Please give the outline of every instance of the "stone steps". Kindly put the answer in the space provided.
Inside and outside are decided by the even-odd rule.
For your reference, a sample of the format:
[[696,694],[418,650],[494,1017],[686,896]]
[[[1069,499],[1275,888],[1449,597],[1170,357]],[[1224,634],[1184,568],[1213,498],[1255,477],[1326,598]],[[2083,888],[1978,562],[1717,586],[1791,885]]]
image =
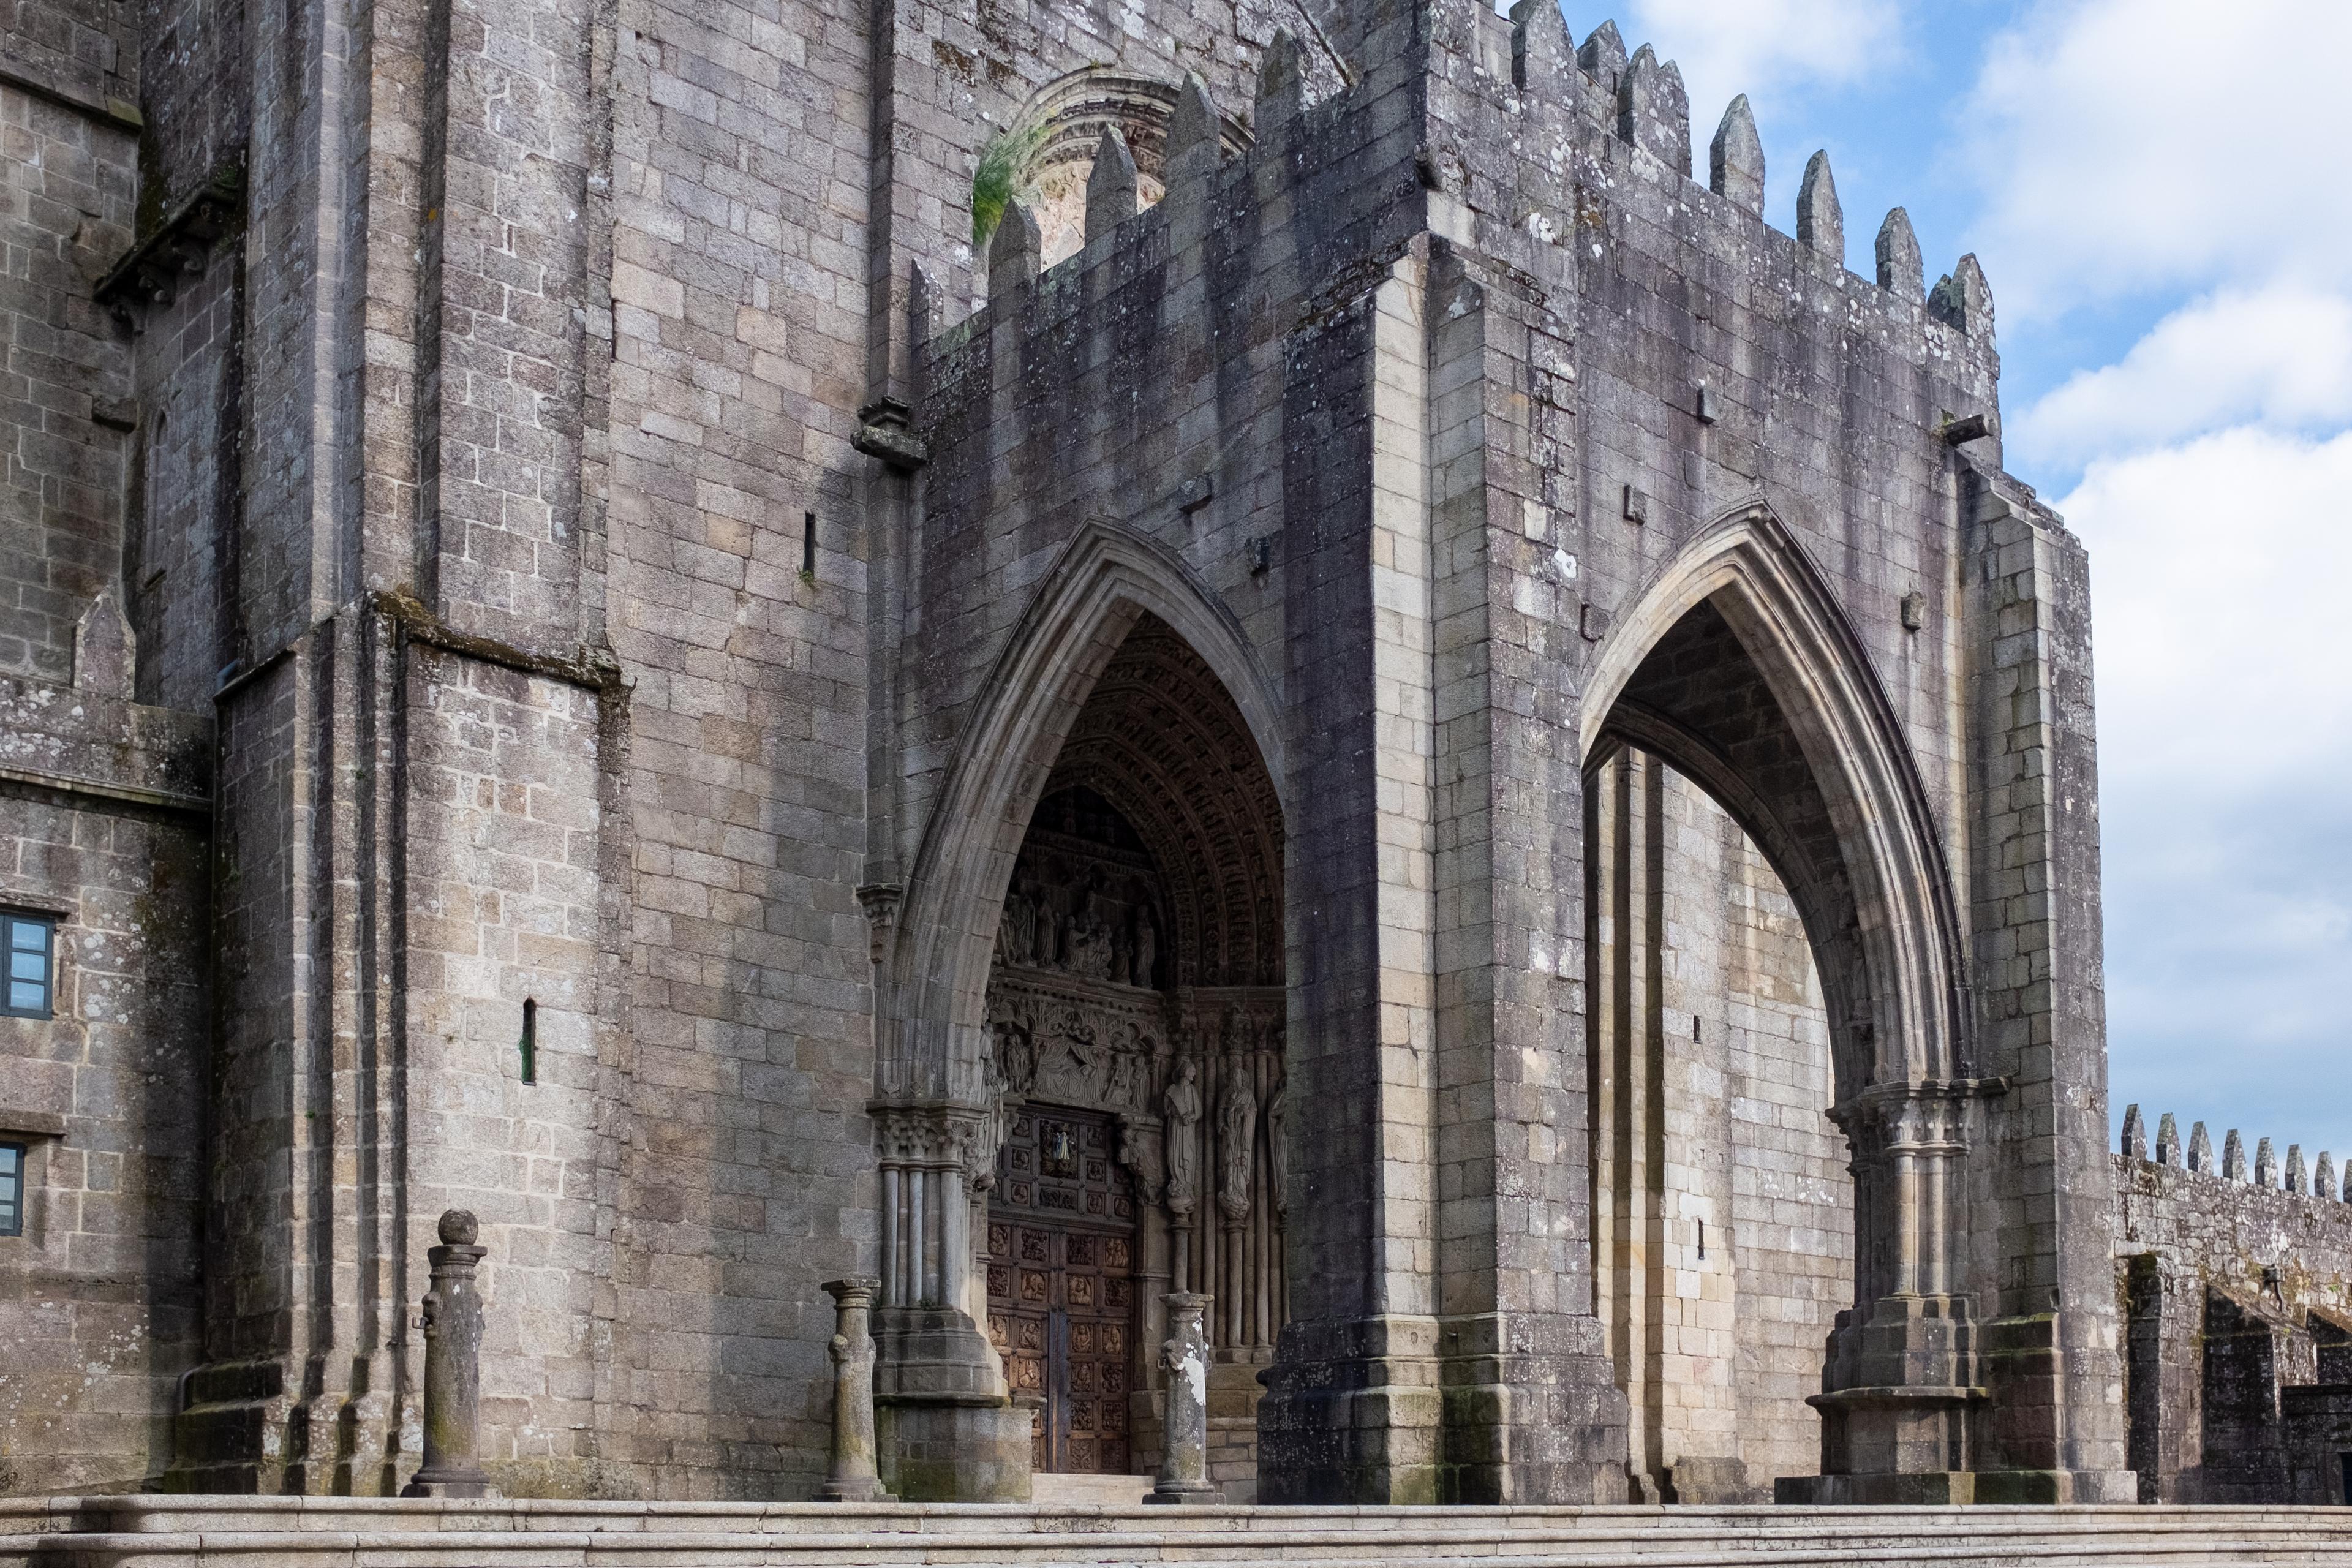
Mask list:
[[1924,1509],[1164,1509],[1122,1506],[866,1506],[163,1497],[0,1500],[0,1568],[798,1568],[849,1564],[1179,1563],[1329,1568],[1409,1563],[1475,1563],[1490,1568],[1687,1568],[1748,1562],[1785,1568],[1891,1563],[1954,1568],[2143,1563],[2345,1564],[2352,1568],[2352,1510],[2137,1507]]
[[1152,1477],[1134,1475],[1062,1474],[1042,1473],[1032,1476],[1032,1508],[1058,1508],[1077,1506],[1139,1507],[1154,1484]]

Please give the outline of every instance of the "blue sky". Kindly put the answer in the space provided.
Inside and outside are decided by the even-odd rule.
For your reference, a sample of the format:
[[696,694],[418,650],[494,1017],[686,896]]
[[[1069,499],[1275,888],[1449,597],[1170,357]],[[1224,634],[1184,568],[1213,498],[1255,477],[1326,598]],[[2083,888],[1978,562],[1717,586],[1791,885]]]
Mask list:
[[[1996,297],[2007,464],[2060,510],[2092,551],[2103,794],[2111,1103],[2195,1121],[2304,1148],[2352,1151],[2352,688],[2342,637],[2352,610],[2352,206],[2337,102],[2352,46],[2352,5],[2341,0],[2069,0],[2019,5],[1980,0],[1633,0],[1613,14],[1630,49],[1648,41],[1684,70],[1701,148],[1732,94],[1748,92],[1768,155],[1768,216],[1791,229],[1799,174],[1815,147],[1828,149],[1846,216],[1850,265],[1868,273],[1872,237],[1888,206],[1907,207],[1933,278],[1974,250]],[[1580,38],[1609,15],[1568,0],[1568,21]]]

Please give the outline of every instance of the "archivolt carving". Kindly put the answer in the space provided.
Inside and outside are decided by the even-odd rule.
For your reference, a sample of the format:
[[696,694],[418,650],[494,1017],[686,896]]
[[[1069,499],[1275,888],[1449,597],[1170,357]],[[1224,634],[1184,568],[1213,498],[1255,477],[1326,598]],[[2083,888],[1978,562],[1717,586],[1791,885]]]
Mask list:
[[[1240,710],[1207,666],[1163,621],[1146,616],[1107,668],[1074,728],[1047,783],[1048,795],[1079,788],[1099,797],[1130,825],[1165,886],[1173,921],[1174,984],[1259,984],[1278,983],[1283,959],[1281,890],[1283,811]],[[1150,935],[1156,950],[1160,934],[1155,918]]]
[[[1046,576],[964,720],[946,776],[924,810],[925,826],[877,985],[877,1096],[887,1104],[944,1100],[978,1108],[986,1092],[982,1059],[1000,1048],[986,1017],[989,980],[1018,851],[1086,699],[1146,616],[1166,624],[1175,647],[1214,673],[1222,722],[1251,744],[1217,752],[1236,769],[1250,760],[1249,786],[1267,809],[1255,831],[1267,855],[1237,874],[1219,866],[1217,885],[1246,891],[1217,899],[1223,921],[1247,931],[1249,963],[1280,951],[1278,785],[1285,771],[1272,687],[1239,624],[1174,552],[1133,531],[1099,521],[1081,530]],[[1138,803],[1135,816],[1152,816],[1168,849],[1149,854],[1160,866],[1213,864],[1218,832],[1240,833],[1242,825],[1166,825]],[[1163,986],[1173,937],[1156,905],[1150,934],[1128,931],[1129,979],[1137,949],[1150,945]],[[1107,962],[1099,940],[1081,944],[1090,963],[1117,967],[1115,930]],[[1125,791],[1139,771],[1104,766],[1096,775]],[[1033,901],[1026,939],[1033,963],[1045,940]]]

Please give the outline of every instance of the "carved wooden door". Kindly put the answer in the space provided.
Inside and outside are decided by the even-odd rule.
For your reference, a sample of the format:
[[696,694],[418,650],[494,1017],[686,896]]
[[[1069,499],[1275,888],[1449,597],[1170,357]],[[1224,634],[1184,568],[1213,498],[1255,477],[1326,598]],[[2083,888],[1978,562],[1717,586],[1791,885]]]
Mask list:
[[1000,1162],[988,1225],[990,1331],[1014,1390],[1040,1399],[1033,1425],[1033,1469],[1052,1473],[1127,1473],[1131,1463],[1128,1432],[1129,1371],[1135,1335],[1136,1206],[1129,1173],[1116,1161],[1116,1131],[1109,1116],[1032,1106],[1017,1113]]

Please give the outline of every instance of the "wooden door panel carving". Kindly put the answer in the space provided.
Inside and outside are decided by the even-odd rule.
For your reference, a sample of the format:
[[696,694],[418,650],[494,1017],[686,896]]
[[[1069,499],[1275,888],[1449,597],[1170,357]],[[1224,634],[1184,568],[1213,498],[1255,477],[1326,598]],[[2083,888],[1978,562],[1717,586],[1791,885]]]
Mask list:
[[1127,1473],[1132,1462],[1128,1426],[1128,1397],[1135,1329],[1136,1203],[1128,1173],[1115,1159],[1117,1131],[1109,1116],[1095,1112],[1029,1106],[1016,1114],[1000,1161],[987,1231],[990,1331],[1014,1390],[1040,1396],[1033,1428],[1033,1468],[1046,1473]]

